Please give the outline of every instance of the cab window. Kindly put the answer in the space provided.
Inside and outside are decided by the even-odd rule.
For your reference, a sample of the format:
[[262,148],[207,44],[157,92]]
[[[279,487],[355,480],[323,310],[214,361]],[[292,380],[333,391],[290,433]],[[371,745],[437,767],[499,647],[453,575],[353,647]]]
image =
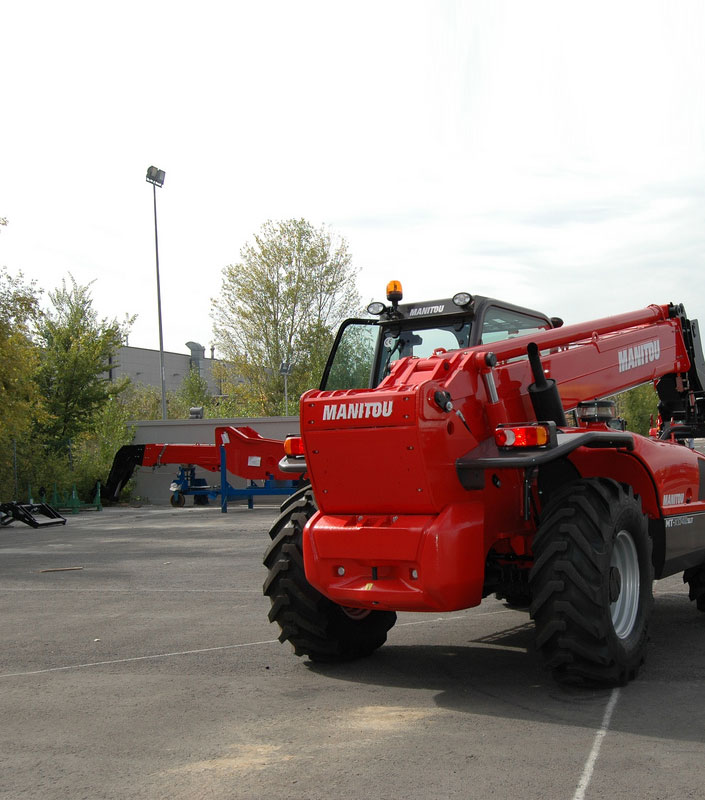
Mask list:
[[338,335],[331,359],[321,385],[321,389],[332,390],[369,388],[380,329],[377,324],[350,320],[344,323]]
[[529,334],[550,328],[550,323],[545,319],[529,315],[516,311],[492,306],[487,309],[483,322],[481,343],[485,344],[497,342]]

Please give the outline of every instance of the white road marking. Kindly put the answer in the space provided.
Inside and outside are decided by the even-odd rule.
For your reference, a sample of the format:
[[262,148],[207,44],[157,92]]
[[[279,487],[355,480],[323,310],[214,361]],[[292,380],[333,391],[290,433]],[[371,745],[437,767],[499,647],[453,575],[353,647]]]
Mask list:
[[420,625],[435,622],[443,622],[461,620],[466,620],[480,617],[500,614],[511,613],[511,609],[503,609],[503,610],[488,612],[482,612],[471,614],[461,614],[449,617],[440,617],[428,618],[417,621],[399,623],[394,626],[396,628],[406,626]]
[[602,743],[608,731],[613,712],[619,697],[620,689],[615,687],[612,692],[605,711],[600,729],[596,733],[592,748],[584,767],[581,777],[572,800],[584,800],[585,794],[591,780],[596,762],[599,754]]
[[[37,675],[98,666],[102,666],[180,656],[222,651],[232,649],[277,643],[278,639],[267,640],[200,649],[172,652],[127,658],[77,664],[38,670],[0,674],[0,679],[5,678]],[[442,622],[468,618],[464,614],[451,617],[441,617],[423,620],[416,622],[400,623],[398,627],[433,622]],[[500,613],[507,613],[504,611],[488,612],[476,616],[483,616]]]
[[278,643],[278,639],[253,642],[192,650],[172,652],[127,658],[77,664],[31,671],[0,674],[0,678],[4,678],[36,675],[83,668],[158,659],[172,657],[221,651],[267,644]]

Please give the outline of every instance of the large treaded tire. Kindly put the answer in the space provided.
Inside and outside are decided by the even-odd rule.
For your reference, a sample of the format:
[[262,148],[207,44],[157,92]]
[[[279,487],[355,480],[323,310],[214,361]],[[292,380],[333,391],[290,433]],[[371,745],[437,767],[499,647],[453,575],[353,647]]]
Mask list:
[[622,685],[635,677],[645,657],[653,598],[652,546],[641,505],[632,492],[614,481],[600,478],[577,480],[565,486],[554,495],[542,515],[542,521],[534,541],[534,565],[529,576],[533,597],[530,613],[536,624],[536,646],[546,666],[558,682]]
[[689,584],[689,599],[696,602],[696,606],[699,611],[705,612],[705,565],[688,569],[683,573],[683,581]]
[[[307,482],[284,500],[280,505],[280,516],[277,521],[278,522],[282,515],[293,505],[299,502],[304,497],[307,495],[312,495],[312,491],[310,483]],[[277,523],[270,529],[269,536],[274,539],[278,531],[277,527]]]
[[329,600],[310,585],[305,576],[302,548],[303,528],[317,509],[310,487],[305,487],[287,500],[281,513],[270,532],[272,542],[264,555],[264,564],[269,571],[263,587],[264,594],[270,598],[272,604],[269,614],[269,622],[276,622],[281,628],[279,640],[292,642],[296,656],[306,656],[314,662],[333,662],[346,661],[369,655],[386,641],[387,631],[396,623],[396,613],[388,611],[362,611],[355,609],[346,610]]

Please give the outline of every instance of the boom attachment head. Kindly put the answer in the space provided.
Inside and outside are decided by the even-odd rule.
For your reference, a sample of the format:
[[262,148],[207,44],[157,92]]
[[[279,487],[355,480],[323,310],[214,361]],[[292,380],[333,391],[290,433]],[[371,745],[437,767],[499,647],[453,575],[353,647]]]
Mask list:
[[691,366],[687,372],[666,374],[656,382],[656,389],[659,396],[659,414],[662,421],[658,438],[665,439],[675,438],[680,440],[705,437],[705,363],[699,329],[698,321],[688,319],[683,304],[669,306],[670,315],[680,321],[683,339]]

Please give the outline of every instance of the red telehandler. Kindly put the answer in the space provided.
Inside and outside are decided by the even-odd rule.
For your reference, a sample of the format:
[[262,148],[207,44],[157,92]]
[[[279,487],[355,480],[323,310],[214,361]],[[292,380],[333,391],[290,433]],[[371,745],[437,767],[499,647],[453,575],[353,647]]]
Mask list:
[[[451,299],[404,305],[399,282],[388,285],[387,302],[368,306],[372,319],[348,319],[339,330],[319,388],[301,396],[300,436],[288,440],[280,468],[290,474],[307,472],[311,482],[286,501],[271,531],[264,593],[271,598],[270,618],[299,655],[321,663],[366,656],[384,643],[398,611],[445,612],[472,607],[492,593],[515,607],[528,607],[535,624],[535,646],[557,681],[620,685],[633,678],[644,660],[653,601],[652,580],[682,572],[698,609],[705,612],[705,458],[692,448],[693,438],[705,436],[705,367],[697,322],[687,318],[682,305],[660,305],[568,327],[536,311],[462,292]],[[659,397],[660,427],[649,438],[618,428],[608,396],[653,381]]]

